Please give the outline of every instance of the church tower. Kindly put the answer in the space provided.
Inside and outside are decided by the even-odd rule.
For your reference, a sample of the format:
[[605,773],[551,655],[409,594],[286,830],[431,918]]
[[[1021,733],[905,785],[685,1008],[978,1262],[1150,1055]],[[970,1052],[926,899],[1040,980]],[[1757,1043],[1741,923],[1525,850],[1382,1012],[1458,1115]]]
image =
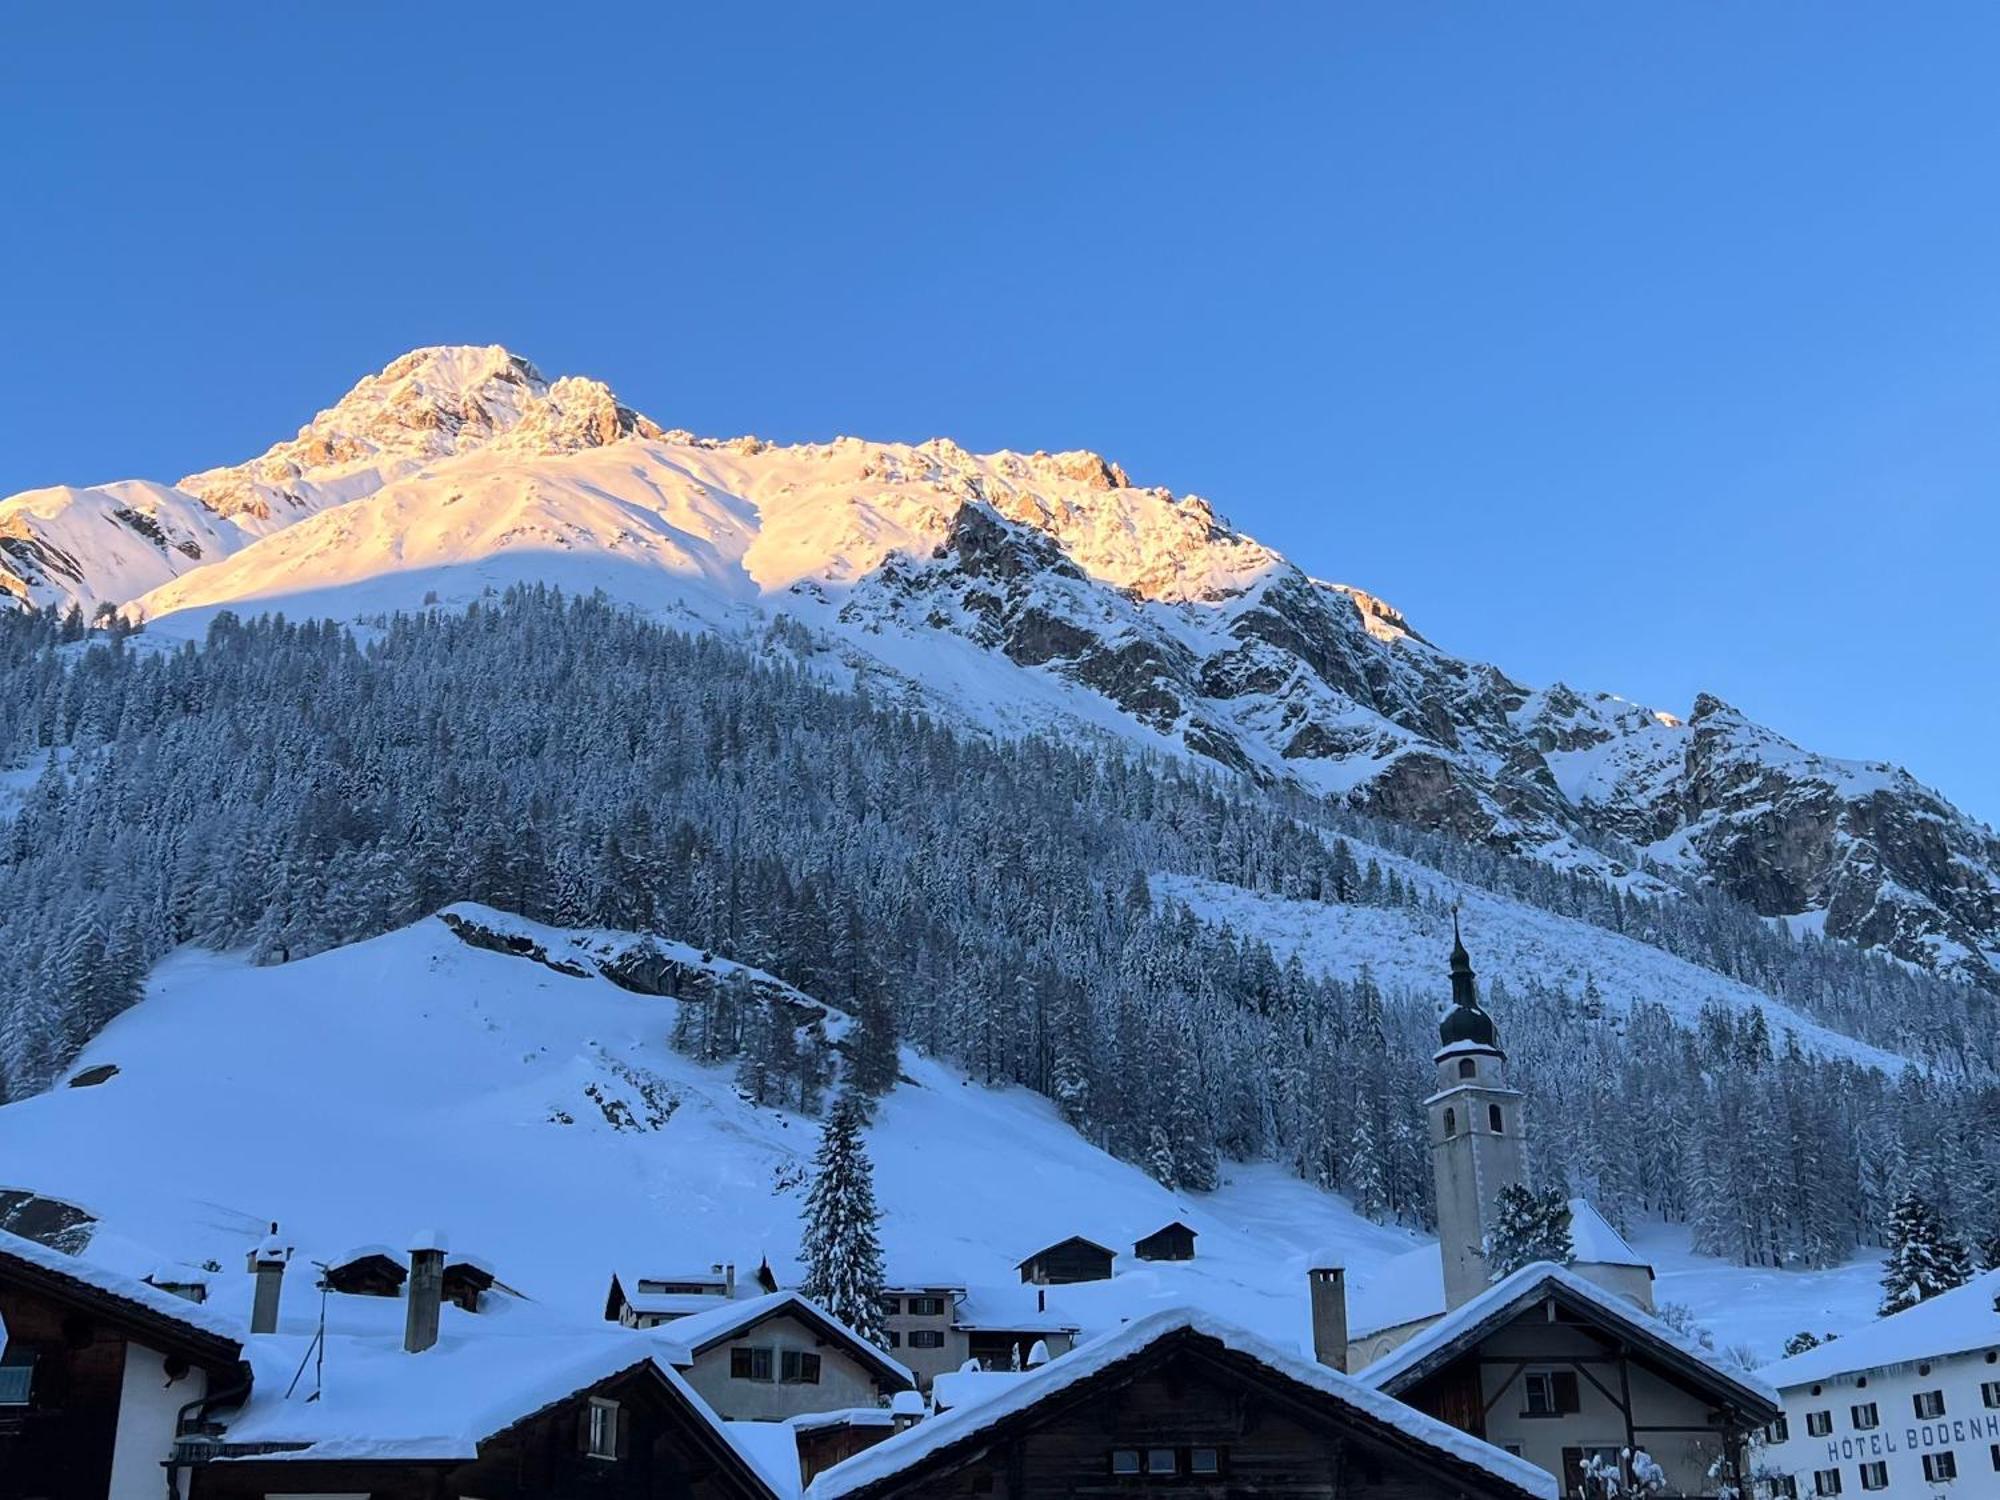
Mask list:
[[1495,1202],[1504,1186],[1524,1183],[1521,1094],[1506,1086],[1503,1054],[1492,1019],[1478,1004],[1474,974],[1454,916],[1454,945],[1451,955],[1452,1008],[1440,1025],[1441,1048],[1433,1055],[1438,1071],[1438,1089],[1427,1099],[1446,1307],[1452,1310],[1484,1290],[1489,1284],[1483,1249],[1485,1235],[1495,1222]]

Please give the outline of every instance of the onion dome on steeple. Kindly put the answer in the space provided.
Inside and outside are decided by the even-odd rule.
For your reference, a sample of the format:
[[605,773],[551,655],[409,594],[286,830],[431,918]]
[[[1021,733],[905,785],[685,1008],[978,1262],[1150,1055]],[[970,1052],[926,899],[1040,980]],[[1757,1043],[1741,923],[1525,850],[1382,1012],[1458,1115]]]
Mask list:
[[1454,945],[1450,959],[1453,1006],[1439,1027],[1441,1044],[1446,1047],[1467,1042],[1497,1050],[1497,1034],[1492,1019],[1478,1004],[1474,974],[1460,934],[1457,913],[1454,909]]

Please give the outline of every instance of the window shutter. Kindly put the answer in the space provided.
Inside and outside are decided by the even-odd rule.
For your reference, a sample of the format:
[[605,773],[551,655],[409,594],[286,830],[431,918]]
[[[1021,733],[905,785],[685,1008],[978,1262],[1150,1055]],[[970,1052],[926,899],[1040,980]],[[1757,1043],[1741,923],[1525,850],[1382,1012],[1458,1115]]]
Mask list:
[[1556,1410],[1560,1413],[1571,1414],[1580,1412],[1580,1393],[1578,1375],[1572,1371],[1560,1371],[1554,1373],[1553,1382]]
[[630,1424],[627,1410],[622,1402],[610,1413],[614,1428],[614,1451],[618,1459],[623,1460],[630,1456]]
[[591,1434],[591,1405],[586,1399],[582,1404],[577,1415],[577,1451],[587,1456],[590,1452]]

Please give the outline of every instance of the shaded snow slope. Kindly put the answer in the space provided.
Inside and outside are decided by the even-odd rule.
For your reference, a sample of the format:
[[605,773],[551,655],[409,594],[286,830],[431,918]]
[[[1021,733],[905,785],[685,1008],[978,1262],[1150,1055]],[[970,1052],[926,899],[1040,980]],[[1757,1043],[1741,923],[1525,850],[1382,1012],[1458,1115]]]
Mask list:
[[[464,942],[437,918],[376,939],[275,968],[254,968],[235,957],[183,952],[157,970],[145,999],[90,1043],[72,1071],[116,1063],[117,1075],[93,1087],[66,1087],[0,1108],[0,1155],[11,1185],[80,1204],[101,1219],[92,1250],[137,1276],[165,1261],[221,1263],[220,1282],[245,1282],[242,1254],[275,1218],[303,1256],[325,1260],[360,1244],[404,1245],[419,1226],[438,1227],[529,1299],[515,1314],[593,1323],[614,1270],[734,1261],[746,1276],[762,1254],[791,1283],[805,1170],[818,1137],[815,1121],[743,1102],[725,1070],[700,1066],[665,1045],[677,1003]],[[1364,1278],[1424,1241],[1358,1218],[1345,1203],[1267,1165],[1235,1166],[1214,1195],[1175,1194],[1081,1140],[1039,1096],[976,1086],[945,1066],[905,1053],[905,1074],[870,1130],[890,1276],[963,1282],[982,1311],[1005,1320],[1030,1315],[1034,1299],[1013,1268],[1029,1252],[1077,1232],[1119,1248],[1118,1274],[1109,1282],[1049,1289],[1049,1316],[1095,1331],[1173,1305],[1194,1304],[1291,1349],[1309,1345],[1305,1271],[1329,1246]],[[585,970],[629,939],[556,932],[471,906],[452,912],[539,945],[564,966]],[[1133,1240],[1176,1217],[1200,1233],[1196,1261],[1142,1264],[1128,1254]],[[1723,1312],[1735,1276],[1715,1266],[1709,1315]],[[1781,1277],[1811,1295],[1824,1277]]]

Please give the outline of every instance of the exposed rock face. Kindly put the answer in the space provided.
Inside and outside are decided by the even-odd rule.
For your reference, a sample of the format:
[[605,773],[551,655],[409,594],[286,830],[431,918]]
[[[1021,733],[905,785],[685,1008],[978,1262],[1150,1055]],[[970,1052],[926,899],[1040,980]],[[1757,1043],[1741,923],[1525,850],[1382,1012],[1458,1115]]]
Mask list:
[[1374,595],[1311,577],[1196,498],[1135,485],[1119,467],[1093,452],[972,454],[944,438],[908,446],[847,439],[790,447],[664,431],[586,378],[548,380],[504,348],[423,349],[396,361],[259,458],[181,481],[33,492],[0,502],[0,586],[27,603],[123,604],[139,619],[278,596],[313,598],[365,580],[372,600],[409,608],[460,574],[473,590],[550,579],[727,628],[788,615],[862,669],[896,677],[914,698],[997,725],[1103,732],[1349,802],[1377,815],[1568,867],[1634,874],[1602,849],[1622,843],[1655,864],[1711,881],[1765,914],[1790,918],[2000,990],[2000,840],[1897,768],[1813,756],[1706,696],[1686,720],[1560,684],[1532,691],[1494,667],[1449,655]]

